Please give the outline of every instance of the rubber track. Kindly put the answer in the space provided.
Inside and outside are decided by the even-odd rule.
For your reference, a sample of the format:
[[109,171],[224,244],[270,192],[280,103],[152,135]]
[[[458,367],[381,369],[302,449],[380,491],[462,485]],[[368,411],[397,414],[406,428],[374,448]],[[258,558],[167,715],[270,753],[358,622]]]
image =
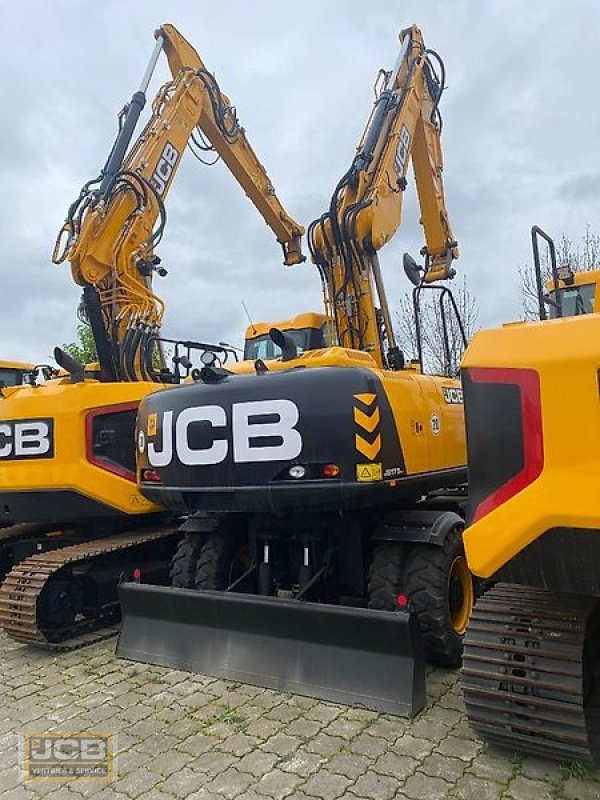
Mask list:
[[0,626],[8,636],[14,640],[48,650],[70,650],[99,641],[116,633],[114,622],[107,628],[102,618],[77,621],[72,629],[60,631],[59,640],[50,641],[38,626],[37,611],[38,598],[49,580],[56,576],[59,571],[90,559],[138,546],[174,535],[173,529],[146,528],[64,547],[31,556],[18,563],[8,574],[0,587]]
[[564,594],[510,584],[497,584],[477,602],[465,639],[461,681],[470,725],[483,739],[516,752],[526,752],[545,758],[595,763],[598,755],[598,691],[590,702],[584,699],[583,654],[588,621],[597,599]]

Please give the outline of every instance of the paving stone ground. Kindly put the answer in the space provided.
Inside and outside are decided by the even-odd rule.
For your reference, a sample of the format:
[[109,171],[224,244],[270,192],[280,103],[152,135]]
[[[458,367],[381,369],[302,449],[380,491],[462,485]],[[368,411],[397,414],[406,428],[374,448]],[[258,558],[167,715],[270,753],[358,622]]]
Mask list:
[[[591,772],[576,764],[562,765],[488,748],[469,731],[456,673],[436,670],[428,675],[428,707],[413,721],[221,680],[116,660],[113,640],[71,653],[52,656],[11,642],[0,633],[0,800],[43,797],[53,800],[92,798],[96,800],[231,800],[238,798],[253,800],[338,800],[435,800],[442,797],[469,800],[600,800],[600,771]],[[19,741],[25,733],[115,733],[117,748],[116,774],[111,782],[48,781],[23,784],[19,770]]]

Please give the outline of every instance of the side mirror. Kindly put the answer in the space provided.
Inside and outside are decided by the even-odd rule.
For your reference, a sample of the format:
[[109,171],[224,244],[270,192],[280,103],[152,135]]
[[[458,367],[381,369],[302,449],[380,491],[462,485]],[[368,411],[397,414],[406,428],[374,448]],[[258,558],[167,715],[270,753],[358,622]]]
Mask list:
[[61,368],[68,372],[71,377],[71,383],[79,383],[84,381],[85,377],[85,369],[83,365],[59,347],[54,347],[54,358]]
[[280,348],[282,352],[282,361],[287,361],[296,358],[298,354],[298,348],[293,338],[287,333],[277,328],[272,327],[269,332],[270,337],[274,344]]
[[423,268],[419,266],[411,255],[407,253],[404,253],[403,258],[403,268],[406,275],[409,280],[413,285],[418,287],[422,281],[422,276]]

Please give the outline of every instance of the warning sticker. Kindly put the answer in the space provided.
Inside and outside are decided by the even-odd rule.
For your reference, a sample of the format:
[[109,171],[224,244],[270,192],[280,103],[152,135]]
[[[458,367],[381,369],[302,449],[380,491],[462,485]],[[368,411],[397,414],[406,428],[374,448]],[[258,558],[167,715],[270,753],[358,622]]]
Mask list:
[[147,436],[155,436],[157,432],[157,413],[152,413],[148,415],[147,424]]
[[382,480],[383,476],[382,471],[382,466],[381,461],[377,463],[357,464],[356,468],[357,480],[360,482],[372,482]]

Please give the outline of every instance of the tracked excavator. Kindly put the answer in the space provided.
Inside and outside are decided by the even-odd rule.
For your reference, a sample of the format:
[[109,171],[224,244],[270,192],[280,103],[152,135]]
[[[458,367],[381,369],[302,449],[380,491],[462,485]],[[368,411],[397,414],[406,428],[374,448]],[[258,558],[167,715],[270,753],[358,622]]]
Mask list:
[[[408,165],[412,160],[426,242],[424,268],[405,255],[405,268],[415,284],[416,307],[426,291],[438,292],[443,307],[449,290],[437,282],[453,277],[458,250],[445,207],[442,172],[440,100],[444,85],[442,59],[425,46],[420,30],[414,26],[400,33],[400,51],[394,68],[379,75],[374,106],[353,161],[335,189],[327,211],[309,227],[310,250],[324,286],[326,320],[332,331],[332,346],[302,352],[295,337],[273,328],[268,334],[282,354],[268,365],[258,356],[250,374],[237,374],[215,361],[206,364],[192,384],[151,395],[140,406],[137,429],[139,489],[148,500],[189,516],[173,564],[171,588],[128,582],[119,587],[124,617],[117,652],[126,658],[208,673],[400,714],[415,714],[425,703],[423,641],[430,660],[456,665],[473,602],[473,584],[463,555],[461,501],[466,474],[461,390],[454,374],[425,375],[422,358],[408,362],[397,345],[377,254],[399,229]],[[270,346],[263,330],[261,346]]]
[[[231,361],[235,353],[230,347],[160,339],[163,303],[152,289],[153,277],[167,274],[155,251],[166,225],[165,200],[187,146],[202,160],[222,159],[282,245],[286,265],[303,261],[300,246],[303,229],[286,214],[229,101],[192,46],[172,25],[164,25],[155,33],[156,45],[139,89],[120,114],[118,135],[99,177],[86,183],[70,208],[55,247],[53,261],[69,261],[74,281],[84,289],[80,318],[91,326],[100,363],[84,367],[58,348],[54,351],[61,373],[47,366],[40,368],[50,380],[34,380],[30,386],[2,390],[0,401],[0,522],[5,524],[0,533],[0,624],[13,639],[42,647],[66,649],[112,633],[119,614],[117,582],[137,568],[147,580],[165,580],[178,535],[162,506],[143,497],[136,488],[134,426],[139,400],[149,393],[184,379],[207,352]],[[146,100],[146,90],[161,52],[165,53],[172,76],[155,97],[149,120],[134,142],[134,132]],[[174,350],[173,368],[167,366],[163,347]]]
[[[599,563],[600,501],[598,496],[600,421],[599,413],[600,319],[591,296],[598,272],[575,275],[564,267],[557,267],[553,240],[537,226],[532,229],[540,322],[517,322],[476,334],[466,352],[462,366],[470,474],[468,527],[463,537],[470,570],[495,584],[478,601],[466,636],[462,684],[469,722],[480,737],[511,750],[564,761],[597,763],[600,752],[600,580]],[[545,287],[538,253],[541,239],[548,243],[552,276]]]

